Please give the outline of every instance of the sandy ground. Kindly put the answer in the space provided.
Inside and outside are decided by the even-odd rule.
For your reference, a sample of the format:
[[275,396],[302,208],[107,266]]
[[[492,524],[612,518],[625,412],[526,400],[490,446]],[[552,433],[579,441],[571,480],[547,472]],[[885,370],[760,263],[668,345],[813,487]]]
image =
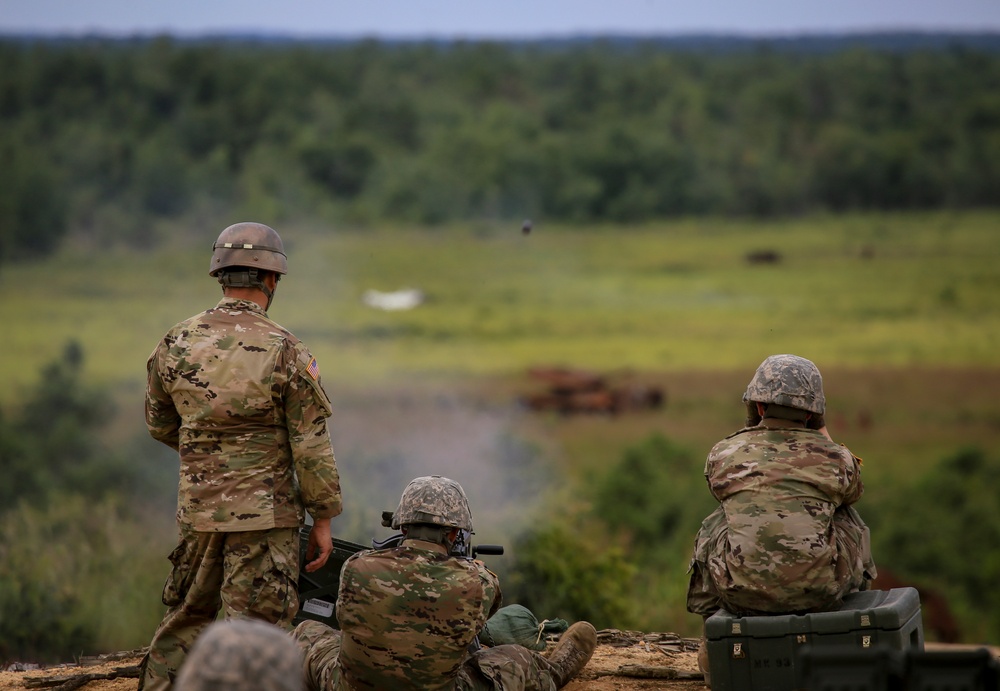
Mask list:
[[[567,691],[621,691],[661,689],[700,690],[705,688],[701,680],[687,681],[676,681],[661,679],[642,679],[622,675],[622,666],[653,667],[665,674],[671,674],[666,668],[682,673],[697,675],[696,653],[690,650],[696,643],[679,639],[671,634],[647,634],[607,630],[600,633],[598,647],[593,657],[580,675],[563,688]],[[9,671],[0,672],[0,690],[22,690],[28,688],[59,689],[58,682],[85,674],[111,675],[118,672],[127,674],[141,662],[141,650],[128,655],[79,665],[61,665],[41,670]],[[136,677],[122,677],[114,679],[96,679],[76,688],[86,691],[135,691],[138,684]],[[45,687],[33,685],[43,681],[47,682]]]

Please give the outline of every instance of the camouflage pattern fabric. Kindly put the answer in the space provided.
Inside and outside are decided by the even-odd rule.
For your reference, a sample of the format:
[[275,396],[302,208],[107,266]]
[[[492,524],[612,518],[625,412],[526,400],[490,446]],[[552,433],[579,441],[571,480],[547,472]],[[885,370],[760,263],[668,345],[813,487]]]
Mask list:
[[781,354],[767,357],[757,369],[743,397],[743,403],[758,402],[768,404],[773,403],[822,415],[825,411],[825,399],[821,374],[814,363],[804,358],[788,354]]
[[297,528],[283,528],[264,531],[210,533],[181,530],[181,542],[170,555],[172,570],[164,586],[162,600],[168,609],[153,637],[145,664],[145,672],[139,689],[150,691],[170,688],[189,651],[202,631],[216,620],[220,607],[226,618],[247,617],[273,623],[288,631],[298,609],[299,541]]
[[[520,645],[507,644],[483,649],[465,658],[452,683],[443,687],[460,691],[555,691],[559,688],[557,684],[557,672],[547,658]],[[341,677],[338,657],[342,639],[341,632],[317,621],[307,620],[299,624],[293,632],[293,636],[302,649],[305,659],[306,688],[310,691],[346,691],[351,689]],[[392,689],[419,688],[393,686]]]
[[246,619],[234,619],[212,623],[198,639],[187,658],[179,674],[176,685],[177,691],[304,691],[305,683],[302,673],[302,656],[299,649],[285,631],[264,622]]
[[394,529],[399,529],[402,525],[415,524],[429,524],[447,527],[457,527],[469,532],[473,531],[473,521],[466,494],[460,484],[453,480],[437,475],[414,478],[407,486],[401,496],[400,502],[393,514],[391,525]]
[[497,577],[480,562],[448,555],[444,546],[418,540],[406,540],[398,548],[360,553],[349,558],[342,570],[337,610],[342,632],[312,620],[301,622],[292,634],[305,653],[307,686],[310,691],[339,691],[343,689],[391,689],[395,691],[455,689],[483,691],[504,690],[556,691],[558,673],[545,657],[518,645],[503,645],[469,654],[468,647],[489,616],[499,608],[501,596]]
[[337,612],[343,636],[340,658],[341,672],[351,688],[402,689],[449,689],[467,653],[467,648],[488,619],[500,606],[502,597],[498,579],[482,562],[448,556],[444,545],[417,540],[404,540],[400,546],[392,549],[362,552],[349,558],[342,567]]
[[214,308],[178,324],[165,335],[147,362],[146,422],[152,437],[178,450],[181,464],[177,516],[180,526],[199,531],[251,531],[299,526],[304,521],[303,506],[315,520],[332,518],[342,511],[339,477],[325,421],[331,414],[330,402],[322,387],[317,363],[297,337],[268,319],[265,311],[253,301],[225,297]]
[[722,607],[735,614],[780,613],[821,610],[836,606],[847,593],[865,588],[867,581],[876,575],[871,555],[868,529],[851,505],[863,494],[859,460],[844,447],[796,422],[767,418],[759,426],[742,430],[715,445],[708,456],[704,472],[712,494],[721,504],[703,523],[695,541],[687,606],[690,611],[707,617]]
[[294,629],[292,636],[303,653],[305,678],[307,691],[339,691],[350,688],[341,679],[339,660],[342,639],[341,632],[321,622],[314,620],[304,620]]
[[454,688],[463,691],[555,691],[559,688],[557,671],[547,658],[520,645],[506,644],[495,647],[481,649],[467,659],[460,670]]
[[[452,682],[440,688],[462,691],[554,691],[558,689],[557,672],[545,657],[522,646],[509,644],[482,649],[466,657]],[[306,687],[308,691],[353,691],[341,675],[338,658],[342,639],[341,632],[317,621],[307,620],[299,624],[292,634],[305,654]],[[393,686],[387,688],[398,689],[422,688],[411,686]],[[372,688],[366,684],[355,688]]]

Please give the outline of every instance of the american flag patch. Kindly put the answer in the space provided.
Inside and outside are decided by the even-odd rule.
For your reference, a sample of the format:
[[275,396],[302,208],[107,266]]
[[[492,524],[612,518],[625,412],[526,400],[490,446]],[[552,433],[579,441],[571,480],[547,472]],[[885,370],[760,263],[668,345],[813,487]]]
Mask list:
[[318,364],[316,359],[312,358],[309,364],[306,369],[307,373],[315,380],[318,380],[320,373]]

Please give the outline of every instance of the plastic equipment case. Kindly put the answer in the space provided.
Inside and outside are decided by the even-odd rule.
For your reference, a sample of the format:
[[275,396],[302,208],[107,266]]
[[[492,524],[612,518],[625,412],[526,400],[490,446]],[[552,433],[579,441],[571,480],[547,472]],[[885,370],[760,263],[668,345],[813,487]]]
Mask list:
[[300,564],[304,565],[300,570],[298,585],[300,606],[299,611],[294,620],[295,625],[306,619],[318,620],[334,628],[339,628],[336,616],[336,604],[339,588],[341,568],[346,560],[355,553],[372,548],[333,537],[333,552],[322,569],[312,573],[307,573],[304,568],[305,556],[310,528],[308,526],[300,531]]
[[867,591],[848,595],[838,610],[800,615],[778,615],[737,617],[722,609],[705,621],[712,691],[789,691],[796,688],[796,654],[803,646],[812,649],[836,647],[842,650],[886,649],[890,650],[923,649],[924,642],[919,596],[915,588],[899,588],[886,591]]
[[987,647],[958,649],[920,650],[914,648],[901,651],[882,648],[865,650],[839,647],[810,649],[805,647],[796,660],[796,688],[811,691],[1000,691],[1000,663]]

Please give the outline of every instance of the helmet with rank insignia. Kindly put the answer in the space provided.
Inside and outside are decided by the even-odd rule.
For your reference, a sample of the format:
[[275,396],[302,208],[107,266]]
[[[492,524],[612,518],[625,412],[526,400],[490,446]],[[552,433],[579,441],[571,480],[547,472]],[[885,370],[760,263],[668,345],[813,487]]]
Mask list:
[[396,530],[405,525],[428,524],[451,528],[457,528],[471,532],[473,528],[471,512],[466,494],[460,484],[451,479],[436,475],[416,478],[409,483],[402,493],[399,504],[392,517],[391,527]]
[[268,309],[273,298],[273,292],[264,281],[261,272],[271,272],[278,281],[287,271],[287,262],[280,236],[274,229],[260,223],[244,222],[231,225],[223,230],[214,244],[210,267],[210,275],[215,277],[224,288],[255,288],[266,294]]
[[216,276],[224,270],[234,267],[254,268],[273,272],[282,275],[287,273],[287,261],[281,238],[275,230],[263,224],[251,222],[242,222],[230,226],[223,230],[214,244],[210,267],[210,275]]

